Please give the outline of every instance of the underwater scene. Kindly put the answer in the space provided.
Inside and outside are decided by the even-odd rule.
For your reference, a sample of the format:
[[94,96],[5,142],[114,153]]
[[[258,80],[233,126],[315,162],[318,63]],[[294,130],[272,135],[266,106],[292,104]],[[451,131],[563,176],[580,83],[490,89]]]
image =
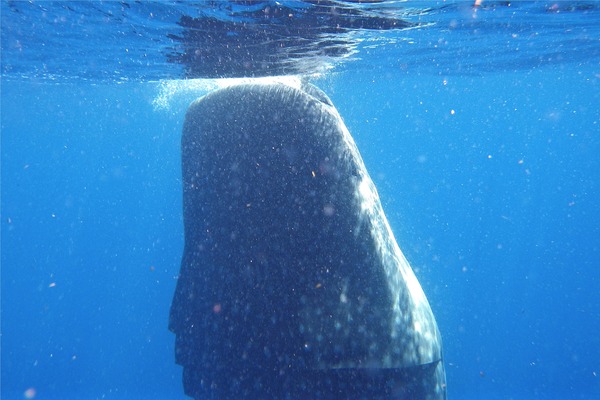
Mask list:
[[588,400],[600,398],[600,12],[597,1],[413,1],[409,0],[173,1],[0,1],[1,254],[1,399],[205,399]]

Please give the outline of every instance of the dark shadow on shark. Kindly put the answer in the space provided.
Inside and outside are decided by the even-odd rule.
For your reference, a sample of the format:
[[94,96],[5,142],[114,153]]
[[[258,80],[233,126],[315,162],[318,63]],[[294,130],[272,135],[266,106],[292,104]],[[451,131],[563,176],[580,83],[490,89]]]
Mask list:
[[183,366],[184,392],[195,399],[446,399],[441,339],[432,311],[411,268],[398,247],[382,209],[379,198],[353,140],[334,106],[324,93],[310,84],[297,87],[274,82],[238,85],[215,91],[192,103],[186,116],[182,139],[185,245],[179,278],[171,309],[170,328],[176,335],[176,362]]

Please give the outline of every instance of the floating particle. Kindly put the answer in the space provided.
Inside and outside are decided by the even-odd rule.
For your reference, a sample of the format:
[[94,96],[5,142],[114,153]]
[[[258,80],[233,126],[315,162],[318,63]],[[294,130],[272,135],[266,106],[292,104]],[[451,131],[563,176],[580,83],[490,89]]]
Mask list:
[[35,398],[36,394],[36,389],[32,387],[24,391],[24,398],[28,399],[32,399]]

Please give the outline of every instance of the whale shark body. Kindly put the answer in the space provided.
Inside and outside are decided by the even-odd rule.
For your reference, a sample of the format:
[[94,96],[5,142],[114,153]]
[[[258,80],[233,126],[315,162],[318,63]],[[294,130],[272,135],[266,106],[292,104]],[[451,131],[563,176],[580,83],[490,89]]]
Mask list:
[[431,308],[414,274],[396,242],[383,210],[375,187],[352,138],[329,98],[316,87],[305,83],[297,87],[279,82],[241,84],[220,89],[195,101],[188,110],[183,129],[182,148],[183,197],[185,244],[179,278],[171,309],[169,328],[176,334],[176,362],[183,366],[183,381],[186,394],[196,399],[446,399],[446,392],[441,339]]

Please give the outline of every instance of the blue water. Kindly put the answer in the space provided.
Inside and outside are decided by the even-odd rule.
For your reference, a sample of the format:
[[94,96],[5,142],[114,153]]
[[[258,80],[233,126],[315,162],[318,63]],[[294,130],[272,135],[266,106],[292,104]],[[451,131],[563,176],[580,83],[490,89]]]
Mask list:
[[[355,55],[327,61],[332,64],[310,79],[330,96],[353,135],[380,194],[387,217],[430,302],[443,337],[449,399],[600,399],[600,147],[600,13],[596,2],[484,3],[480,9],[461,2],[417,2],[407,20],[425,25],[416,29],[360,32],[369,40],[359,42]],[[1,399],[184,399],[180,367],[174,363],[174,337],[166,328],[183,246],[182,199],[179,140],[186,106],[215,83],[204,81],[159,82],[161,78],[180,79],[185,67],[164,61],[165,53],[152,53],[159,62],[142,65],[137,57],[101,52],[122,47],[93,35],[94,29],[119,31],[118,25],[82,25],[93,36],[76,44],[68,42],[71,25],[56,27],[56,37],[47,22],[30,23],[42,14],[26,10],[18,20],[3,0],[2,4],[1,168],[2,288]],[[38,38],[68,43],[55,58],[48,58],[48,48]],[[72,14],[54,8],[46,13],[66,17]],[[120,62],[121,70],[94,60]],[[134,47],[141,38],[122,38]],[[148,23],[159,37],[162,27]],[[88,10],[83,18],[100,17]]]

